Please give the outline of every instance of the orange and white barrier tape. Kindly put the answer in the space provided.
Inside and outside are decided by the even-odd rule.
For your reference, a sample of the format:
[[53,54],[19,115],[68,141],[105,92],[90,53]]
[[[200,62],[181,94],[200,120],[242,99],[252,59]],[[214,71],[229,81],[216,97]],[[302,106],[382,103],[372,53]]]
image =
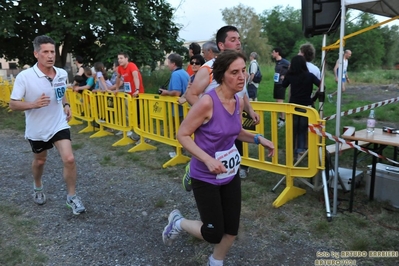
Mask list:
[[[341,117],[343,116],[350,115],[356,113],[379,107],[392,103],[399,101],[399,97],[395,98],[394,98],[386,100],[371,104],[360,107],[353,109],[351,109],[347,111],[341,112]],[[323,120],[331,120],[336,118],[337,116],[337,114],[333,114],[335,115],[328,116],[323,118]]]
[[310,132],[314,133],[320,136],[325,137],[336,142],[349,145],[349,146],[367,154],[373,155],[374,156],[388,161],[395,164],[399,164],[399,162],[393,160],[374,152],[370,150],[355,144],[354,143],[338,137],[324,131],[319,130],[323,126],[319,125],[315,125],[309,124],[309,128]]

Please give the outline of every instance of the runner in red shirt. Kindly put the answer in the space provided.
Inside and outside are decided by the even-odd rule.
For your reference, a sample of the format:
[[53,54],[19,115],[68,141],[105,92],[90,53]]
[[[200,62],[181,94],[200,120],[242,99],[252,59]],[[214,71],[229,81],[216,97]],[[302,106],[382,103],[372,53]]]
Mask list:
[[137,66],[133,63],[128,61],[129,57],[126,53],[119,53],[118,56],[119,67],[118,68],[118,73],[116,81],[116,84],[118,84],[120,77],[123,76],[124,84],[124,92],[129,94],[133,96],[133,97],[137,97],[139,92],[140,93],[144,93],[144,88],[141,74]]

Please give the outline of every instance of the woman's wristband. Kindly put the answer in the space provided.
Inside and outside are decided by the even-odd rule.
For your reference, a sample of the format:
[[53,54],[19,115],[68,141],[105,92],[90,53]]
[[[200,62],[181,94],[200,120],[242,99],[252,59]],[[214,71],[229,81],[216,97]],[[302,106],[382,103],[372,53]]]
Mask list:
[[262,137],[264,136],[261,134],[257,134],[254,136],[254,140],[255,144],[259,145],[260,143],[259,139],[260,135]]

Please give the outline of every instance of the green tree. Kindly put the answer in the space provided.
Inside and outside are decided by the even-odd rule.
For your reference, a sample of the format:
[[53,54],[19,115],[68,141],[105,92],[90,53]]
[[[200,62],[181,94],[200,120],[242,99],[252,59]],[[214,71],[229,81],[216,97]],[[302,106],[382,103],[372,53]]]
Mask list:
[[267,38],[261,35],[262,25],[260,20],[254,9],[250,7],[244,6],[243,4],[239,4],[238,6],[230,8],[226,8],[222,10],[222,14],[224,22],[229,25],[234,25],[239,30],[241,39],[242,49],[246,53],[248,57],[250,53],[254,51],[258,53],[261,62],[270,62],[270,56],[271,48],[268,44]]
[[56,65],[63,68],[66,62],[67,54],[71,53],[83,56],[87,62],[102,61],[109,67],[119,51],[127,52],[135,63],[139,65],[149,65],[154,69],[157,61],[163,61],[165,53],[173,51],[182,52],[184,49],[178,35],[180,27],[172,22],[173,8],[164,0],[90,0],[80,1],[76,0],[44,1],[27,0],[21,1],[3,0],[0,4],[1,13],[0,20],[0,52],[7,60],[18,59],[21,65],[34,63],[32,41],[36,36],[45,34],[51,36],[56,42],[57,52]]
[[396,25],[390,26],[392,27],[386,26],[381,28],[381,33],[383,37],[385,55],[382,59],[382,62],[383,66],[390,68],[395,65],[399,63],[399,27]]
[[265,10],[260,16],[264,36],[266,36],[270,44],[274,47],[281,47],[283,51],[283,56],[288,59],[297,54],[299,50],[295,49],[297,41],[304,39],[302,31],[301,14],[300,10],[295,10],[293,7],[287,6],[284,8],[281,6],[276,6],[270,10]]
[[[376,29],[370,30],[355,36],[347,40],[345,44],[345,49],[350,49],[352,52],[352,56],[350,60],[350,69],[355,70],[374,69],[382,67],[382,59],[385,55],[384,46],[384,42],[382,33],[381,29],[377,28]],[[374,25],[378,23],[374,16],[368,13],[362,13],[354,22],[352,26],[348,30],[347,34],[358,31],[370,26]]]

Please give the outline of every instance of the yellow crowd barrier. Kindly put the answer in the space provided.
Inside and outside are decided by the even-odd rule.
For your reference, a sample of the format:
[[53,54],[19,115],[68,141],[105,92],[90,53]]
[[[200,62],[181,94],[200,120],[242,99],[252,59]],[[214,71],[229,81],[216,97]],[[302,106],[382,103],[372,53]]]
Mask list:
[[[140,143],[127,151],[134,152],[157,149],[152,145],[145,140],[150,140],[158,142],[174,147],[176,155],[163,164],[163,168],[187,162],[191,159],[183,154],[181,145],[175,137],[180,125],[179,107],[176,103],[178,97],[161,96],[154,94],[140,94],[138,98],[133,98],[129,95],[124,93],[94,92],[86,91],[79,93],[67,88],[66,97],[70,104],[73,117],[69,123],[71,125],[79,125],[86,121],[87,126],[78,133],[93,133],[89,138],[102,137],[114,135],[106,129],[118,130],[123,132],[121,139],[114,143],[113,146],[125,146],[135,142],[127,136],[127,132],[134,130],[136,134],[140,135]],[[294,186],[294,178],[313,178],[320,170],[324,170],[325,146],[325,140],[310,132],[308,134],[307,162],[294,165],[293,120],[293,115],[307,116],[309,124],[325,124],[324,120],[320,119],[318,112],[313,108],[292,104],[261,102],[251,102],[253,109],[260,115],[260,124],[253,126],[248,114],[244,114],[243,127],[253,132],[262,134],[274,143],[276,151],[274,158],[267,158],[265,149],[261,146],[257,146],[253,144],[243,143],[243,149],[242,164],[254,168],[283,175],[286,181],[286,187],[273,203],[273,207],[279,207],[298,196],[305,194],[307,190]],[[0,105],[8,108],[12,86],[6,79],[0,82]],[[277,129],[278,115],[281,112],[286,114],[286,121],[285,130]],[[187,115],[189,108],[187,103],[180,107],[183,111],[183,118]],[[270,124],[265,124],[265,121],[270,121]]]
[[[124,131],[122,139],[113,145],[126,145],[134,142],[126,136],[126,131],[133,130],[140,136],[140,143],[127,151],[134,152],[157,149],[147,141],[151,140],[172,146],[176,149],[176,155],[163,164],[163,168],[188,162],[190,158],[182,153],[182,146],[175,137],[180,125],[179,108],[177,97],[161,96],[154,94],[140,94],[138,98],[131,98],[129,94],[119,93],[109,93],[99,92],[95,93],[85,92],[81,96],[73,95],[78,93],[68,91],[67,96],[70,101],[74,116],[79,120],[99,123],[99,130],[89,137],[102,137],[112,135],[105,128]],[[307,161],[299,164],[294,163],[293,122],[294,115],[308,117],[308,124],[320,124],[324,125],[325,121],[320,119],[318,112],[314,108],[292,104],[263,102],[251,102],[253,109],[260,115],[260,124],[253,126],[247,114],[243,120],[243,126],[253,132],[262,134],[274,143],[276,151],[272,158],[267,158],[267,152],[263,147],[252,144],[244,143],[243,148],[242,164],[254,168],[283,175],[286,181],[286,187],[273,203],[273,206],[278,207],[295,198],[306,193],[306,190],[295,186],[294,182],[295,178],[313,178],[320,170],[324,170],[324,155],[325,146],[324,139],[309,131],[307,140],[308,144]],[[285,130],[277,128],[278,116],[279,112],[286,113],[286,123]],[[186,103],[182,107],[184,118],[189,108]],[[265,121],[270,121],[270,124],[265,124]]]
[[2,80],[0,83],[0,106],[4,107],[8,107],[10,99],[12,88],[12,84],[11,84],[6,80]]
[[179,106],[182,110],[183,117],[185,117],[188,111],[188,105],[187,103],[182,106],[177,104],[177,97],[154,95],[156,94],[140,94],[138,98],[134,100],[139,107],[140,120],[140,124],[135,124],[134,131],[141,136],[141,143],[129,150],[129,152],[141,151],[145,150],[154,149],[155,147],[145,142],[145,139],[149,139],[175,147],[176,151],[176,155],[167,162],[163,164],[164,168],[171,166],[188,162],[191,159],[182,153],[182,146],[175,137],[180,125]]
[[[307,190],[294,186],[294,179],[298,177],[303,178],[312,178],[319,172],[317,171],[324,169],[324,146],[325,148],[324,138],[320,138],[315,134],[309,132],[307,140],[308,144],[307,157],[307,161],[298,165],[294,163],[294,151],[295,143],[293,143],[293,115],[297,115],[307,117],[309,124],[325,124],[320,118],[318,113],[314,108],[301,106],[302,105],[263,102],[251,102],[253,109],[260,114],[261,122],[254,131],[258,133],[263,134],[274,143],[276,152],[272,159],[268,161],[263,146],[257,146],[257,153],[250,153],[249,144],[244,142],[242,164],[251,167],[283,175],[286,177],[286,187],[275,201],[272,206],[279,207],[296,197],[305,194]],[[278,116],[280,112],[286,113],[285,127],[285,131],[277,128]],[[266,115],[270,115],[270,125],[266,126],[262,124]],[[266,128],[270,129],[265,135],[263,131]],[[281,133],[285,136],[280,137]],[[280,145],[284,147],[280,149]],[[279,142],[283,139],[282,143]],[[321,150],[322,154],[319,154]]]

